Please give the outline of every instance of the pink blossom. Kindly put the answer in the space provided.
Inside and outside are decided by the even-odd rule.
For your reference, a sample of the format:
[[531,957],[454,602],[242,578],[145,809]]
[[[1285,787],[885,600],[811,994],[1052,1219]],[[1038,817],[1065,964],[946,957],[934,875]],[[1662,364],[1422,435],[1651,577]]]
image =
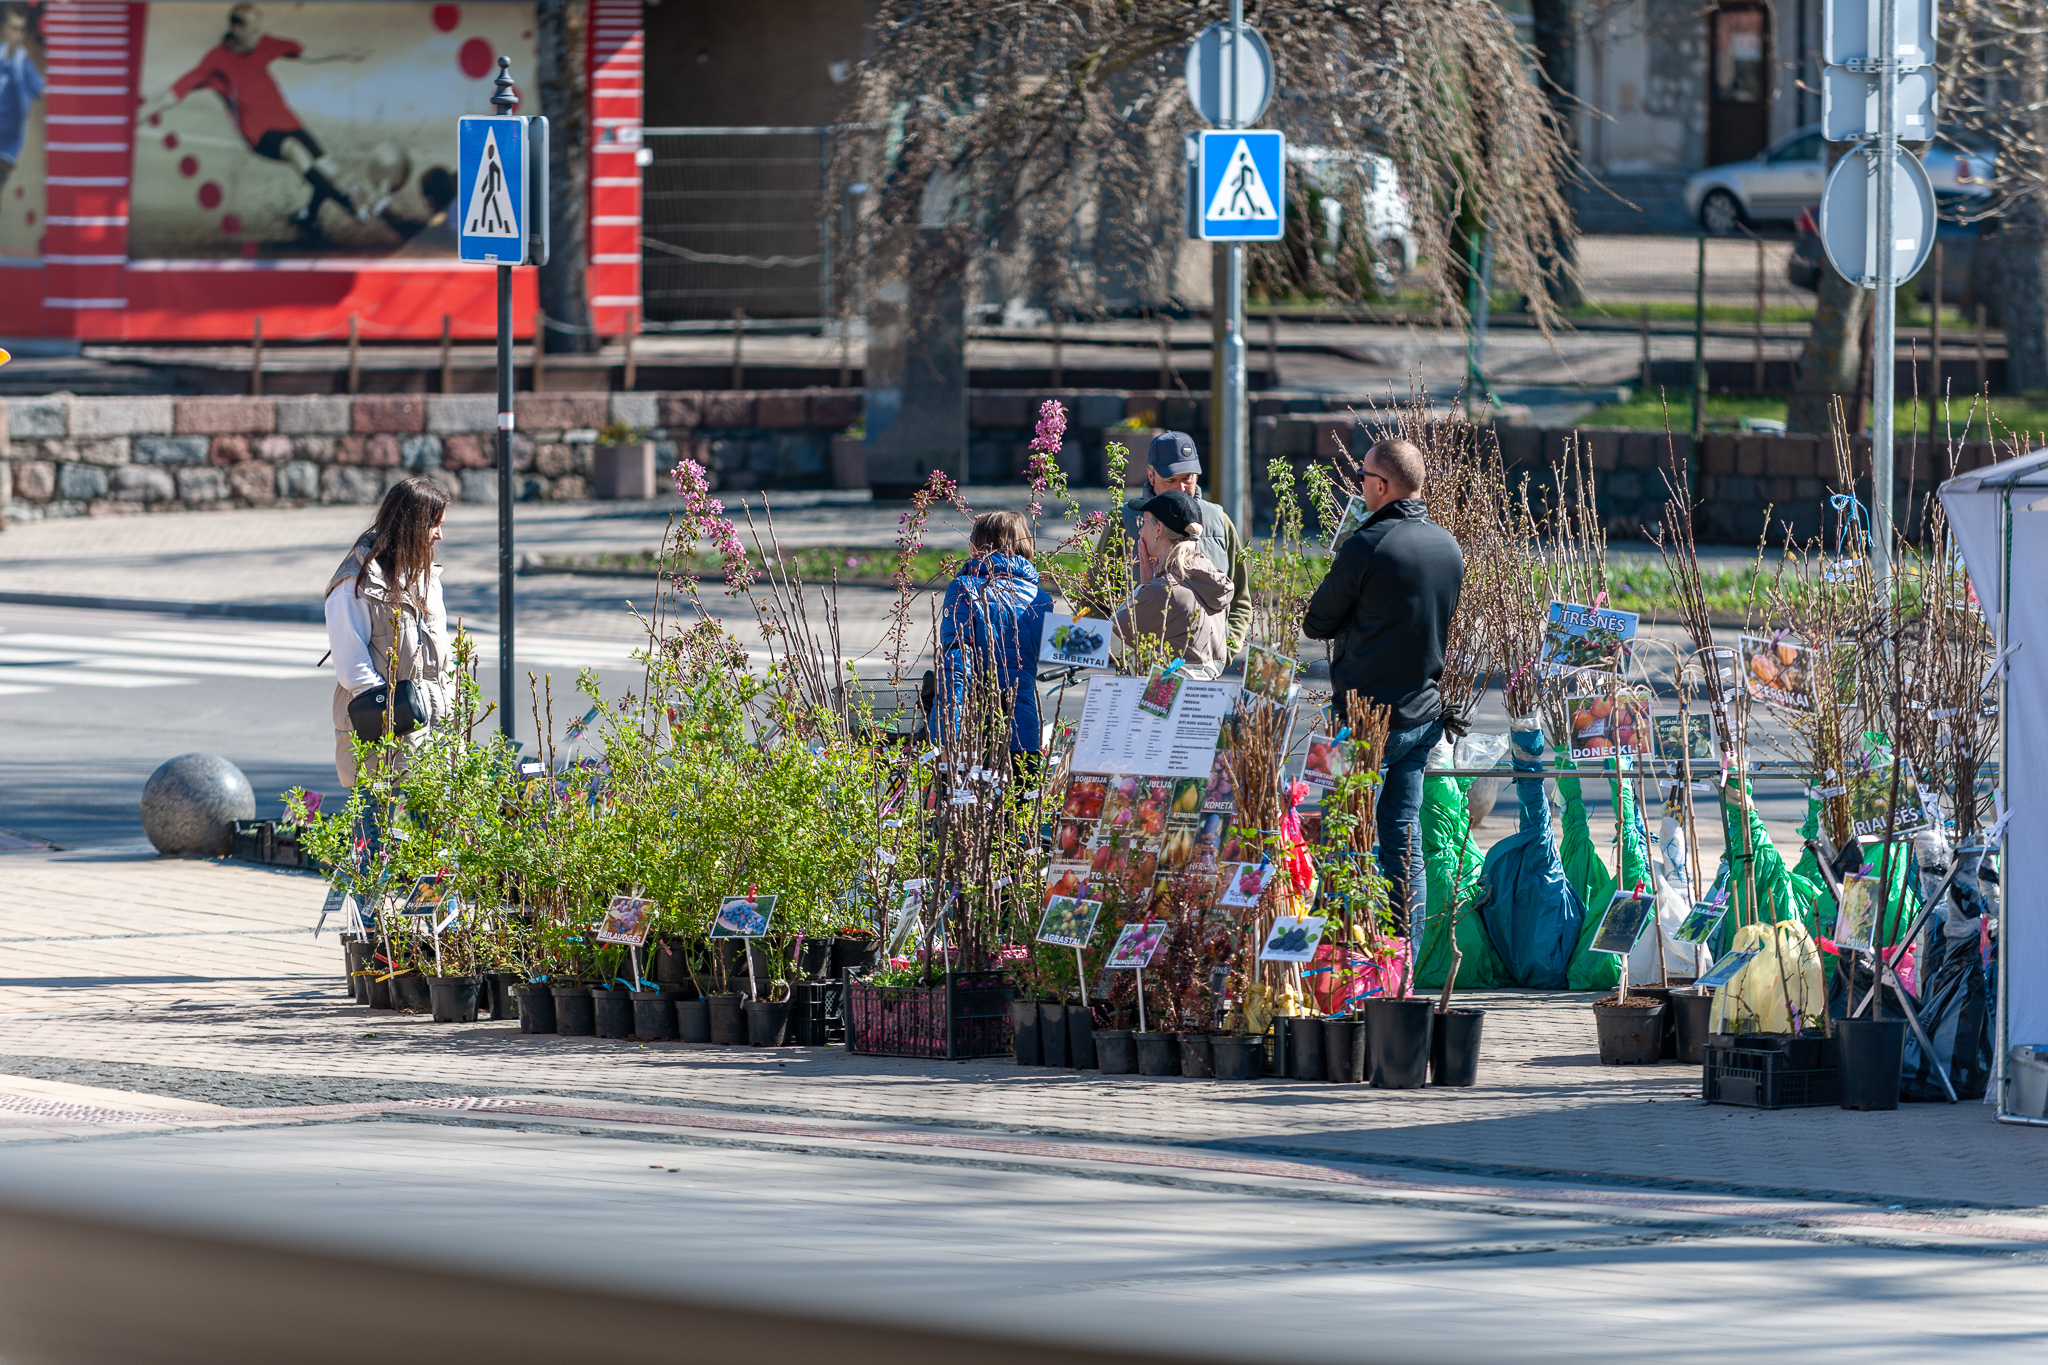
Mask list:
[[757,576],[738,537],[736,524],[724,517],[722,501],[710,496],[706,470],[694,460],[681,460],[675,465],[672,477],[677,493],[684,501],[682,536],[686,548],[702,541],[722,559],[729,593],[738,594],[749,590]]

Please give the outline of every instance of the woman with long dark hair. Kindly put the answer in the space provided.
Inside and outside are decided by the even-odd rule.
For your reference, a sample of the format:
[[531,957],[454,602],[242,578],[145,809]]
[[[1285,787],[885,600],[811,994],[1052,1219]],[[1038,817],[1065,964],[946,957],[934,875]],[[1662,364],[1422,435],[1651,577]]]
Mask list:
[[374,688],[411,681],[421,714],[413,715],[419,730],[448,715],[450,651],[439,567],[433,560],[448,502],[446,494],[426,478],[408,476],[387,490],[371,528],[362,534],[327,585],[325,616],[338,685],[332,703],[338,780],[345,786],[356,786],[357,770],[353,745],[356,730],[349,713],[350,701]]

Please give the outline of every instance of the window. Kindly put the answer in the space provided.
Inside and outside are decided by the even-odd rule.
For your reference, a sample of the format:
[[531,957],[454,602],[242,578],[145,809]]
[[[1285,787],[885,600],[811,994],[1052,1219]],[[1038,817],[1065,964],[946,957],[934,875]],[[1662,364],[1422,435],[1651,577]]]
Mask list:
[[1824,144],[1820,134],[1809,134],[1789,142],[1770,155],[1769,160],[1774,163],[1780,163],[1821,160],[1824,154]]
[[1760,9],[1721,10],[1715,17],[1713,65],[1714,98],[1721,101],[1736,103],[1762,103],[1766,88],[1764,64],[1764,12]]

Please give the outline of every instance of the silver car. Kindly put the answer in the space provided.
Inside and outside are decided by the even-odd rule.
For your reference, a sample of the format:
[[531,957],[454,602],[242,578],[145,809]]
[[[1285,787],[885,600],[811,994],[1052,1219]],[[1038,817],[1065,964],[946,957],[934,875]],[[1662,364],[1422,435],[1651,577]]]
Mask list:
[[[1792,224],[1802,211],[1820,200],[1829,169],[1828,150],[1818,123],[1801,127],[1774,142],[1754,158],[1701,170],[1690,177],[1685,188],[1685,210],[1711,235],[1728,235],[1747,225]],[[1925,150],[1922,160],[1946,216],[1956,213],[1963,202],[1988,196],[1996,156],[1994,148],[1955,144],[1947,137]]]

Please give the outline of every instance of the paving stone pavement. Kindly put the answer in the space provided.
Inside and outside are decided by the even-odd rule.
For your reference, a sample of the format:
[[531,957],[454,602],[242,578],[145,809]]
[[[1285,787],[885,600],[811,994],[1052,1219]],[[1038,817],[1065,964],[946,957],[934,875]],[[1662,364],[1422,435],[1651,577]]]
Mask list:
[[1586,1177],[1676,1189],[1871,1196],[1897,1203],[2048,1206],[2048,1148],[2037,1131],[1996,1125],[1985,1105],[1912,1105],[1885,1115],[1819,1109],[1766,1112],[1701,1104],[1696,1069],[1673,1065],[1615,1070],[1597,1064],[1586,995],[1486,991],[1466,997],[1488,1009],[1481,1083],[1472,1089],[1393,1091],[1270,1080],[1251,1083],[1163,1080],[1016,1067],[1007,1058],[949,1063],[849,1056],[843,1049],[731,1049],[519,1034],[516,1023],[436,1025],[425,1017],[368,1011],[346,1001],[334,935],[310,936],[324,888],[316,877],[226,863],[87,854],[0,854],[0,945],[9,967],[0,981],[0,1094],[11,1077],[252,1108],[520,1094],[680,1106],[709,1113],[794,1115],[1206,1146],[1218,1150],[1396,1163],[1422,1170]]

